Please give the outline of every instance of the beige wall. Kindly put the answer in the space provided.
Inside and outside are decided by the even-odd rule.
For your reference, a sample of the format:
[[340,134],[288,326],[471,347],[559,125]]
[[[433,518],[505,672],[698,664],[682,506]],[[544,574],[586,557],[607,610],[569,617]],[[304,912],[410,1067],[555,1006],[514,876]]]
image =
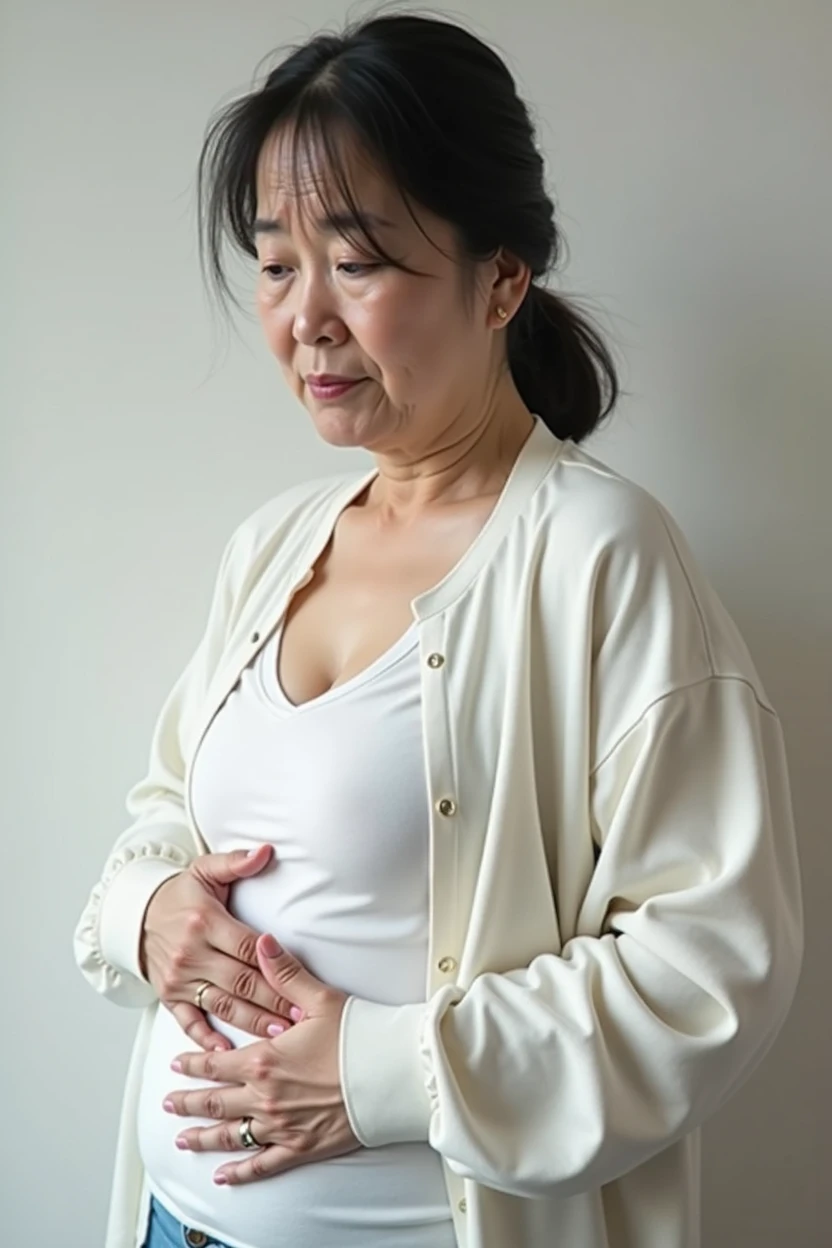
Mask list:
[[[247,84],[260,56],[342,14],[340,4],[194,0],[116,4],[108,0],[7,0],[0,14],[3,258],[0,497],[2,501],[4,929],[2,1241],[9,1244],[91,1246],[101,1242],[119,1093],[135,1016],[97,999],[73,968],[71,930],[110,843],[125,822],[123,795],[142,770],[155,713],[200,632],[217,559],[230,529],[254,506],[294,479],[365,463],[363,454],[331,451],[316,440],[249,321],[227,349],[213,333],[197,275],[192,172],[211,109]],[[673,510],[744,632],[786,727],[805,880],[808,947],[799,998],[774,1051],[705,1133],[705,1242],[709,1248],[822,1248],[830,1239],[830,984],[828,970],[830,883],[829,791],[832,580],[830,361],[830,6],[821,0],[513,0],[457,0],[454,8],[505,50],[534,104],[571,252],[565,284],[594,298],[626,359],[624,400],[613,428],[589,447],[657,493]]]

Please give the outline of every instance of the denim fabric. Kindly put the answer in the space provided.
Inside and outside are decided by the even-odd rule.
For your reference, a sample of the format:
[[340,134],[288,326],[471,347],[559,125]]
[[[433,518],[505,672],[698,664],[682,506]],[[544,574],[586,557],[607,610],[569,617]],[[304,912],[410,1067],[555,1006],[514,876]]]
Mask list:
[[156,1198],[152,1196],[148,1229],[143,1248],[228,1248],[224,1243],[202,1232],[184,1225],[161,1205]]

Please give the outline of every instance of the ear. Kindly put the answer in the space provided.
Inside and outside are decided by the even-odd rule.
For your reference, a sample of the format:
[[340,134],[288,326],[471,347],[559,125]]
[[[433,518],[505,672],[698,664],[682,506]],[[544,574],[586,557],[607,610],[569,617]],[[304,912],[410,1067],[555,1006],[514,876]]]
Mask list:
[[[493,323],[497,327],[505,327],[523,302],[532,279],[531,271],[528,264],[502,246],[492,262],[495,271],[492,279],[488,310],[489,323]],[[508,315],[504,318],[498,317],[496,313],[496,307],[502,307]]]

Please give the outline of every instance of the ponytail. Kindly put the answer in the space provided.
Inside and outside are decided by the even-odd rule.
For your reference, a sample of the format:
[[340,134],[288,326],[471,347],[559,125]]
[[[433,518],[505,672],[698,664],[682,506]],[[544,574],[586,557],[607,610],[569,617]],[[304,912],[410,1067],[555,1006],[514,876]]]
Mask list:
[[538,415],[557,437],[578,442],[585,438],[613,408],[619,393],[619,385],[612,356],[595,326],[565,299],[542,287],[532,284],[522,305],[508,327],[507,351],[512,378],[528,410]]

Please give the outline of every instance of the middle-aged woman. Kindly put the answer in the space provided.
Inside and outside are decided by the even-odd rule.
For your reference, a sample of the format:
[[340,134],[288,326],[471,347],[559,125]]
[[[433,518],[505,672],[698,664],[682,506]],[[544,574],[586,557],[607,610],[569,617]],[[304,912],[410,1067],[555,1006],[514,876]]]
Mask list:
[[224,551],[203,637],[159,714],[147,773],[126,799],[133,822],[116,841],[75,933],[78,961],[93,987],[117,1003],[144,1009],[127,1080],[106,1246],[276,1248],[694,1248],[699,1245],[700,1128],[758,1065],[780,1029],[794,995],[803,949],[799,873],[780,725],[743,643],[665,508],[579,447],[616,398],[614,366],[595,329],[542,284],[560,244],[528,113],[502,60],[470,32],[440,19],[386,13],[294,48],[255,91],[226,107],[209,129],[199,166],[204,252],[221,291],[230,293],[221,244],[227,233],[258,264],[257,305],[267,343],[321,438],[331,446],[367,448],[374,466],[288,487],[239,525]]

